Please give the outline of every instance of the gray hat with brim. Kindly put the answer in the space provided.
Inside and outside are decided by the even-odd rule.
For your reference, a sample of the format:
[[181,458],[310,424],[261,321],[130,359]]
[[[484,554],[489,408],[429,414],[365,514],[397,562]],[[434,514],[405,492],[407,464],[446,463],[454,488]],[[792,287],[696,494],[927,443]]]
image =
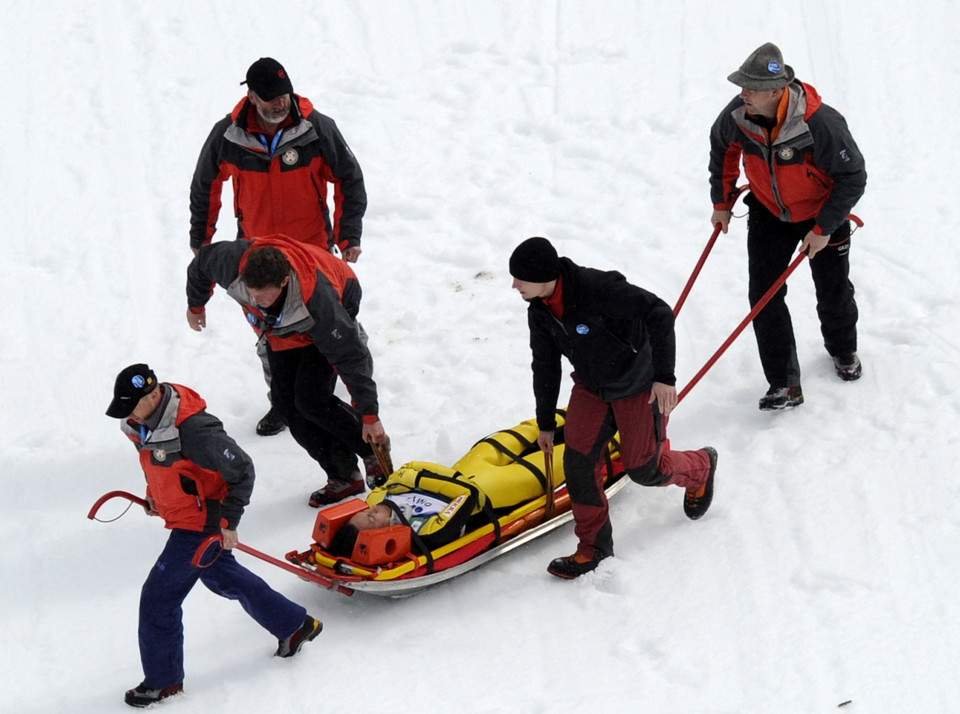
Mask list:
[[794,70],[788,65],[784,64],[781,52],[777,46],[771,43],[766,43],[754,51],[740,67],[737,71],[728,76],[728,81],[745,89],[756,91],[775,90],[786,86],[794,80]]

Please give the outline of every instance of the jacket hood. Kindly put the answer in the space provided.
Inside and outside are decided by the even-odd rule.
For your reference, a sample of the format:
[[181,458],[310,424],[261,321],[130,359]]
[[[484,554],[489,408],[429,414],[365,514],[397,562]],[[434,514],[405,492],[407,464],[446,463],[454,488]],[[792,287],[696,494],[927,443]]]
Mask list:
[[822,100],[816,89],[812,86],[803,82],[799,82],[805,95],[806,107],[803,119],[806,120],[820,108],[822,104]]

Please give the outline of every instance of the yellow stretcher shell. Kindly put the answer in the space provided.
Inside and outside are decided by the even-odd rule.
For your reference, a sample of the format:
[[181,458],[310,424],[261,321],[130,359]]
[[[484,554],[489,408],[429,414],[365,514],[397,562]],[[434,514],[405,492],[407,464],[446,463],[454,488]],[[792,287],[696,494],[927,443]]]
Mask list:
[[[393,562],[371,566],[332,556],[316,541],[309,551],[288,553],[287,559],[330,580],[340,589],[362,589],[363,582],[383,582],[418,577],[447,566],[447,560],[461,565],[478,554],[542,524],[549,518],[565,516],[564,521],[569,520],[569,503],[562,466],[564,446],[561,437],[555,445],[553,459],[554,511],[547,515],[544,485],[546,474],[544,454],[537,445],[539,430],[534,419],[483,438],[451,467],[417,461],[406,463],[394,472],[383,486],[372,491],[366,498],[367,507],[379,503],[390,493],[413,489],[423,482],[425,472],[445,478],[430,482],[430,491],[452,499],[463,493],[466,486],[475,488],[482,496],[473,506],[475,514],[487,506],[500,514],[495,523],[489,522],[424,555],[408,552]],[[363,501],[355,500],[324,509],[318,515],[315,539],[322,519],[326,521],[324,543],[329,543],[334,533],[327,513],[340,508],[342,513],[354,513],[363,508]],[[608,468],[608,484],[621,478],[623,474],[615,435],[605,457]],[[428,535],[443,528],[451,515],[438,514],[423,524],[419,532]],[[563,412],[558,412],[558,427],[563,425]]]

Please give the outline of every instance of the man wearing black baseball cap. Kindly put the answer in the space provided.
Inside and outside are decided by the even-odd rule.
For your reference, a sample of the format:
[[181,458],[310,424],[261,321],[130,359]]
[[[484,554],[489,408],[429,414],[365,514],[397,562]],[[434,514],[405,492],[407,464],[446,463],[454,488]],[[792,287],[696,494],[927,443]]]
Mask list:
[[613,537],[600,462],[608,443],[619,430],[621,460],[629,478],[644,486],[678,485],[685,489],[684,512],[693,521],[703,516],[711,505],[718,452],[710,446],[694,451],[671,451],[666,440],[667,418],[677,402],[674,371],[675,345],[673,310],[654,294],[627,282],[621,273],[583,267],[559,255],[549,239],[533,236],[518,245],[508,260],[514,287],[527,302],[537,423],[540,430],[538,444],[545,453],[553,453],[557,402],[562,381],[562,356],[574,366],[573,385],[564,427],[563,469],[570,496],[578,544],[575,554],[552,560],[547,571],[560,578],[573,579],[596,568],[601,560],[613,555]]
[[[749,287],[748,295],[751,306],[756,305],[786,270],[797,251],[809,256],[823,341],[838,376],[847,382],[860,378],[862,369],[857,350],[858,310],[849,276],[850,226],[848,216],[866,188],[865,161],[841,114],[823,102],[814,87],[796,79],[793,68],[785,63],[779,47],[767,42],[752,52],[738,69],[726,78],[741,89],[715,120],[710,133],[710,194],[713,205],[711,224],[726,233],[737,196],[741,160],[750,191],[743,202],[748,206],[747,237]],[[760,359],[769,388],[759,400],[759,409],[766,411],[796,407],[804,402],[796,344],[784,285],[753,321]]]
[[[316,111],[310,99],[294,93],[292,81],[284,66],[274,58],[262,57],[250,66],[242,83],[248,90],[230,114],[214,125],[199,156],[190,191],[191,228],[190,245],[194,252],[213,239],[220,211],[222,186],[227,179],[232,179],[238,237],[249,238],[279,234],[332,251],[338,251],[346,262],[356,262],[361,254],[362,221],[367,202],[363,175],[359,164],[333,119]],[[256,432],[264,436],[281,432],[286,427],[273,407],[258,423]],[[268,384],[270,380],[264,351],[259,352]],[[334,210],[329,209],[328,196],[332,196]]]
[[[217,595],[241,602],[245,611],[278,640],[277,656],[290,657],[320,633],[323,625],[299,605],[284,597],[235,560],[230,550],[238,545],[237,526],[251,495],[255,476],[252,460],[225,431],[221,422],[206,411],[206,403],[195,391],[178,384],[160,383],[148,365],[139,363],[124,368],[117,377],[107,415],[121,420],[121,431],[137,447],[146,480],[146,513],[163,518],[170,532],[167,543],[141,590],[139,632],[140,656],[144,674],[143,682],[125,693],[126,704],[143,708],[184,690],[182,602],[198,580]],[[195,553],[210,535],[220,533],[224,549],[211,565],[201,568],[191,564]]]
[[134,412],[142,398],[154,391],[157,385],[157,379],[152,370],[144,363],[132,365],[124,369],[116,378],[114,390],[114,397],[107,409],[106,415],[113,418],[127,418]]
[[292,84],[282,65],[276,60],[272,58],[261,58],[251,65],[246,74],[246,79],[240,84],[245,84],[265,102],[270,102],[283,94],[291,94],[293,90]]

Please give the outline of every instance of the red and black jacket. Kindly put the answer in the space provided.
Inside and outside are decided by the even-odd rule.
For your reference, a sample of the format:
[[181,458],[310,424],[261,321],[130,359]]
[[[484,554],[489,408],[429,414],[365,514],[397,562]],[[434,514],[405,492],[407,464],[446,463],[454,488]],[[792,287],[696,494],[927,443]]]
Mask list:
[[[202,246],[187,269],[187,300],[189,309],[196,310],[205,306],[211,295],[211,283],[219,284],[240,304],[251,326],[268,341],[271,350],[277,351],[314,345],[334,368],[348,390],[360,415],[373,417],[378,414],[377,388],[372,376],[373,361],[366,343],[366,335],[357,319],[362,293],[359,282],[349,264],[324,250],[278,234],[249,240],[221,241]],[[277,315],[268,315],[256,305],[240,275],[249,250],[263,246],[275,246],[287,256],[292,268],[280,311]]]
[[224,430],[221,421],[205,411],[206,403],[195,391],[180,385],[165,383],[158,386],[165,391],[158,409],[143,426],[124,419],[121,426],[123,433],[136,445],[147,483],[147,493],[168,528],[214,533],[223,528],[235,530],[252,493],[255,474],[251,459]]
[[788,86],[780,106],[775,126],[769,128],[747,114],[743,100],[737,97],[722,111],[711,129],[710,175],[711,199],[716,210],[730,210],[736,198],[736,185],[740,175],[740,161],[742,156],[744,170],[752,194],[765,208],[785,222],[796,223],[815,218],[814,232],[829,236],[841,225],[865,190],[867,176],[863,157],[851,135],[844,119],[836,110],[823,103],[813,86],[796,81]]
[[[270,139],[250,130],[248,115],[256,111],[247,98],[242,99],[230,114],[214,126],[201,151],[191,185],[190,198],[191,219],[190,242],[193,249],[212,241],[220,211],[222,186],[227,179],[233,180],[234,212],[238,227],[237,238],[281,233],[328,250],[336,245],[342,250],[360,244],[363,216],[366,209],[366,194],[361,168],[334,121],[316,111],[309,99],[293,94],[289,126],[281,128],[275,147]],[[327,202],[328,184],[333,186],[334,216],[330,215]]]

